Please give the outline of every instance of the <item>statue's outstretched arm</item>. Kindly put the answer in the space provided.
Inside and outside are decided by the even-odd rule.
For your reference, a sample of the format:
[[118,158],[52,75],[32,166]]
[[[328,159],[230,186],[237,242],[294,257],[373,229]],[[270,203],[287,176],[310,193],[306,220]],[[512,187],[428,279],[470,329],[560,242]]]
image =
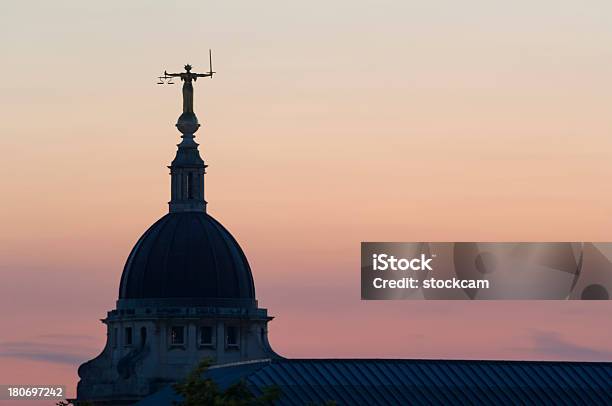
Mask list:
[[212,76],[212,73],[195,73],[197,74],[193,74],[197,77],[208,77]]
[[179,73],[169,73],[165,71],[164,70],[164,75],[170,77],[178,77],[182,75]]

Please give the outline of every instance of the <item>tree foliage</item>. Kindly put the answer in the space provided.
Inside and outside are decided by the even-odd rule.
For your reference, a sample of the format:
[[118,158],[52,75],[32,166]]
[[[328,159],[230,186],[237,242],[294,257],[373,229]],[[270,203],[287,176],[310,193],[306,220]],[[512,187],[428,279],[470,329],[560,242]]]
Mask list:
[[260,406],[271,405],[281,397],[281,390],[277,387],[268,387],[264,389],[261,396],[255,396],[249,389],[245,381],[242,380],[230,386],[223,391],[219,387],[212,379],[203,377],[211,362],[209,359],[205,359],[181,382],[173,385],[174,390],[183,397],[183,401],[173,403],[178,406],[200,406],[204,405],[217,406]]
[[[75,404],[70,401],[66,400],[61,400],[57,402],[56,401],[56,406],[72,406]],[[87,401],[79,401],[78,405],[81,406],[93,406],[93,404],[91,402]]]

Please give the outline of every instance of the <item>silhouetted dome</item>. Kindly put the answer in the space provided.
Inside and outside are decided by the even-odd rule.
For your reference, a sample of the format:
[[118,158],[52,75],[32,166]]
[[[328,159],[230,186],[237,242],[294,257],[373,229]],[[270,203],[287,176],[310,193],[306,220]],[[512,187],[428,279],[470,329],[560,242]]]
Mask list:
[[138,241],[127,259],[121,279],[119,295],[120,302],[131,301],[135,299],[187,299],[190,304],[227,302],[235,305],[248,306],[255,303],[254,285],[251,271],[246,257],[235,239],[219,222],[204,212],[179,212],[167,214],[151,226]]

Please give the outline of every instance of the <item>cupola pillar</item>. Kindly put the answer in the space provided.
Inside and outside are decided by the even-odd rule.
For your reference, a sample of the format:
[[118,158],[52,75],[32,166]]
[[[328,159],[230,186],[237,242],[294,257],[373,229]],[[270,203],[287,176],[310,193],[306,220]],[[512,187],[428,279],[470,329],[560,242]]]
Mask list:
[[169,167],[171,178],[171,199],[169,203],[169,211],[172,213],[176,212],[195,211],[206,211],[206,203],[204,195],[204,178],[206,166],[198,151],[198,145],[194,140],[194,134],[200,126],[198,122],[197,118],[193,112],[185,112],[180,116],[176,126],[184,134],[181,136],[182,141],[178,146],[176,156]]

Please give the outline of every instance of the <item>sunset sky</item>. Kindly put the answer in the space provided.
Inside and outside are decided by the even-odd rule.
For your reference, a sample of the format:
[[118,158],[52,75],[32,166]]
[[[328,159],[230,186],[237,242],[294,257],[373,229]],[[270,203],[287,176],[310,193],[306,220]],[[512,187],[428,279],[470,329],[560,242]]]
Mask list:
[[0,384],[65,384],[74,395],[78,365],[102,351],[106,331],[99,319],[115,306],[121,272],[130,249],[149,225],[166,213],[170,190],[167,166],[173,158],[180,135],[174,126],[181,109],[180,86],[157,86],[157,78],[164,70],[179,71],[188,62],[199,72],[208,70],[208,49],[212,47],[215,77],[195,83],[195,110],[203,126],[195,137],[207,165],[206,190],[209,212],[231,231],[246,252],[253,270],[259,304],[276,317],[270,324],[270,341],[277,352],[288,357],[354,357],[612,360],[612,302],[361,302],[359,284],[360,241],[612,241],[612,2],[607,0],[473,1],[307,1],[162,2],[144,1],[26,1],[3,4],[0,10],[1,75],[0,80]]

